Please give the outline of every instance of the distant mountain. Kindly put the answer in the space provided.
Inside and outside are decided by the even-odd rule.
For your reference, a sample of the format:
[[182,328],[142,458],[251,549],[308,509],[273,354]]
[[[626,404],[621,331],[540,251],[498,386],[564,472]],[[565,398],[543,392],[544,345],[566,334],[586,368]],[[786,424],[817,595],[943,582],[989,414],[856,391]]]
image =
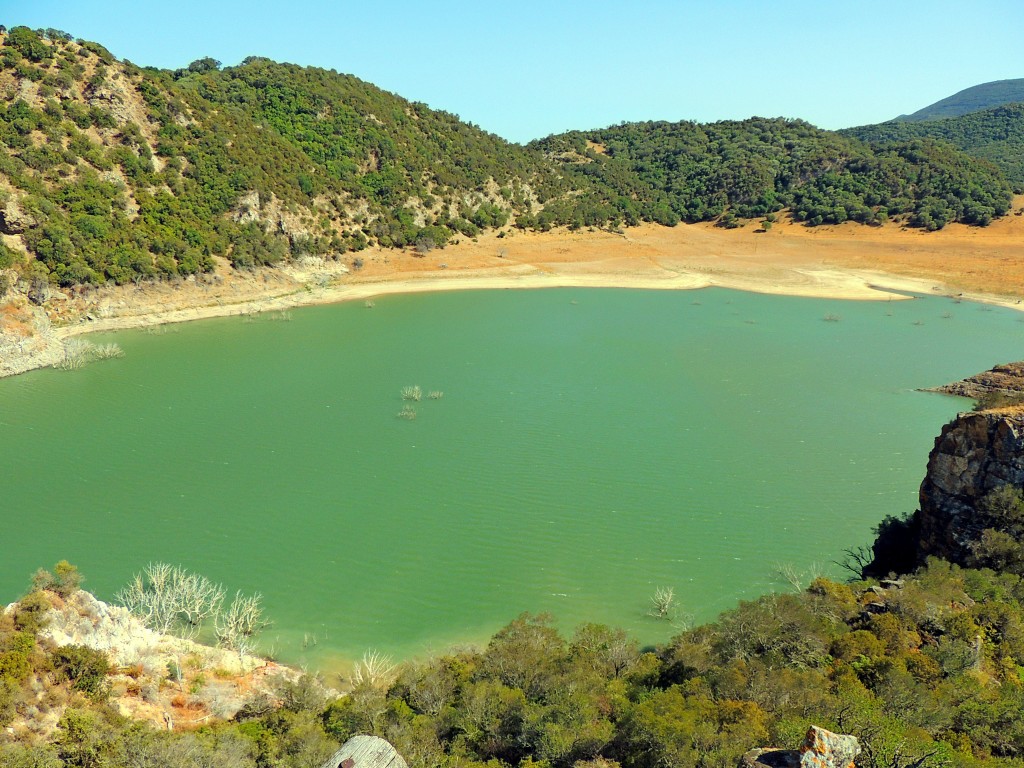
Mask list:
[[900,115],[894,121],[909,122],[919,122],[959,116],[1016,102],[1024,102],[1024,78],[995,81],[973,86],[908,115]]
[[951,118],[918,122],[894,121],[842,130],[841,134],[877,144],[927,138],[945,141],[974,157],[991,162],[1001,170],[1016,192],[1024,192],[1024,103],[1015,103]]

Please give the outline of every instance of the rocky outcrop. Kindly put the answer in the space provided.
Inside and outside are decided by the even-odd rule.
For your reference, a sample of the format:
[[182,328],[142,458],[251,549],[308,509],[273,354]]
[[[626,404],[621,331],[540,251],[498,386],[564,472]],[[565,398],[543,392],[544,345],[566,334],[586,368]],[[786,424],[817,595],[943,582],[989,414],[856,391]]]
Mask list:
[[9,201],[0,208],[0,234],[11,235],[18,235],[23,233],[28,229],[37,225],[37,222],[33,216],[23,210],[13,201]]
[[142,665],[149,670],[165,670],[168,663],[182,656],[193,654],[200,656],[207,667],[243,673],[265,664],[264,660],[257,657],[202,645],[192,641],[156,632],[148,628],[125,608],[105,603],[84,590],[78,590],[62,604],[54,606],[44,617],[44,625],[38,634],[41,639],[48,640],[58,646],[81,645],[105,652],[116,666]]
[[967,562],[971,542],[978,540],[982,528],[977,512],[979,502],[988,493],[1004,485],[1024,487],[1024,407],[1015,407],[961,414],[943,428],[929,457],[926,475],[920,490],[920,507],[915,521],[918,532],[918,561],[934,555],[958,563]]
[[837,734],[816,726],[811,726],[799,750],[765,748],[751,750],[742,757],[739,768],[853,768],[855,758],[860,754],[861,750],[858,740],[854,736]]
[[352,737],[323,764],[322,768],[407,768],[407,763],[392,745],[384,739],[379,737],[361,734]]
[[[102,602],[89,593],[79,590],[63,598],[52,592],[43,593],[50,608],[44,612],[37,638],[42,647],[85,646],[105,653],[112,665],[106,679],[109,704],[122,715],[164,729],[191,728],[203,723],[233,718],[244,708],[270,708],[280,704],[279,691],[299,678],[300,672],[257,657],[208,646],[152,631],[124,608]],[[31,735],[52,735],[68,700],[52,694],[59,682],[46,677],[33,688],[33,699],[28,700],[25,712],[4,729],[13,738],[27,738]],[[316,681],[309,683],[320,691],[325,701],[338,693],[326,688]],[[0,615],[17,615],[18,602],[0,609]]]
[[953,383],[934,388],[929,390],[948,394],[977,399],[986,395],[994,394],[1013,395],[1024,395],[1024,361],[998,365],[989,370]]

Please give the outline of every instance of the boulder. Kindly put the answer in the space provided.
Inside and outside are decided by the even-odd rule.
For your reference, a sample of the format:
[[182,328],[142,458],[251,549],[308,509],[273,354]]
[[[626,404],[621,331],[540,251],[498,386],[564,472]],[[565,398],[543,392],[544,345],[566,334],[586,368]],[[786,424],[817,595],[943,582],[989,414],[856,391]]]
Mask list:
[[855,758],[860,754],[861,750],[858,740],[854,736],[837,734],[816,726],[810,726],[800,751],[800,768],[853,768]]
[[0,233],[7,235],[16,235],[24,233],[28,229],[34,227],[37,223],[34,217],[24,211],[13,201],[8,201],[0,210]]
[[322,768],[408,768],[407,763],[389,742],[379,737],[367,735],[356,735],[351,738],[324,763]]
[[837,734],[816,726],[810,726],[803,744],[799,749],[762,748],[750,750],[741,759],[739,768],[853,768],[855,757],[862,752],[858,741],[854,736]]

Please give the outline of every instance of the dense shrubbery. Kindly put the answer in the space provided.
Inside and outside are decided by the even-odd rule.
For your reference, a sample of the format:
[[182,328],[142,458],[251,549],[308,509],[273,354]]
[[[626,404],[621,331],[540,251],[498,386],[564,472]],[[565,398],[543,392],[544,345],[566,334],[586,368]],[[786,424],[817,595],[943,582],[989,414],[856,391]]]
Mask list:
[[967,154],[990,162],[999,168],[1018,193],[1024,192],[1024,104],[1015,103],[957,117],[919,122],[894,121],[848,129],[839,133],[877,144],[900,143],[928,138],[947,142]]
[[[47,747],[0,746],[0,759],[6,765],[156,765],[317,766],[336,744],[356,733],[375,733],[392,741],[413,766],[552,766],[625,766],[629,768],[681,765],[733,768],[744,751],[758,745],[796,743],[810,723],[857,735],[865,746],[860,768],[937,768],[942,765],[1024,767],[1024,685],[1024,582],[1017,574],[965,569],[932,560],[922,571],[899,582],[842,584],[820,579],[803,593],[766,596],[740,605],[711,624],[682,633],[661,649],[643,650],[621,630],[585,624],[566,640],[545,617],[523,615],[495,634],[484,650],[462,650],[402,666],[391,675],[365,676],[346,697],[332,701],[313,677],[282,685],[279,710],[262,698],[245,706],[234,723],[208,726],[195,733],[168,734],[133,725],[85,698],[64,713],[56,739]],[[104,660],[87,649],[42,647],[16,620],[0,625],[0,718],[9,718],[24,705],[23,688],[34,675],[48,675],[100,701],[106,691]],[[992,500],[992,514],[1002,519],[1011,505]]]
[[[221,69],[218,62],[202,59],[177,72],[117,66],[102,46],[82,43],[72,68],[48,89],[72,98],[51,99],[39,108],[15,97],[0,106],[0,172],[9,180],[34,224],[23,235],[27,247],[56,283],[67,286],[185,275],[212,269],[214,255],[224,255],[237,267],[275,264],[292,255],[340,255],[374,242],[386,246],[442,247],[455,232],[505,225],[511,210],[528,211],[533,201],[568,192],[569,186],[539,153],[513,145],[449,115],[399,98],[350,76],[251,57],[238,67]],[[20,77],[45,81],[62,68],[64,37],[47,39],[21,26],[6,36],[2,62]],[[137,92],[145,107],[144,125],[112,113],[97,95],[118,69],[128,76],[119,83]],[[242,196],[257,192],[260,207],[276,200],[274,215],[257,208],[258,224],[231,214]]]
[[577,203],[565,223],[581,225],[603,217],[620,218],[629,225],[645,220],[672,226],[679,221],[704,221],[723,216],[727,227],[737,218],[757,218],[788,207],[797,219],[813,225],[848,221],[877,225],[894,216],[908,215],[910,224],[935,230],[952,221],[983,225],[1010,210],[1010,189],[994,168],[974,160],[941,143],[920,139],[876,148],[799,121],[755,118],[709,124],[655,122],[622,125],[599,131],[566,133],[534,144],[562,162],[566,172],[592,180],[598,190]]

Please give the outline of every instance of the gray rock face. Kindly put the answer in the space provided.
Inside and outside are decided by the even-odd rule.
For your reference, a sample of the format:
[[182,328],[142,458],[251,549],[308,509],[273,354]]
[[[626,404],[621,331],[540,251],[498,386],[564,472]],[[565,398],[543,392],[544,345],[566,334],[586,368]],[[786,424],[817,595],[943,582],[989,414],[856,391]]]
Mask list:
[[816,726],[810,726],[803,743],[799,749],[781,749],[769,748],[755,749],[748,752],[741,759],[740,768],[853,768],[854,760],[862,752],[858,741],[854,736],[837,734]]
[[24,211],[13,201],[8,201],[0,210],[0,233],[8,235],[16,235],[24,233],[27,229],[31,228],[37,224],[34,217]]
[[858,740],[854,736],[837,734],[812,725],[808,731],[800,751],[800,762],[801,768],[853,768],[855,758],[860,754],[861,750]]
[[920,490],[920,510],[917,515],[920,528],[918,555],[921,560],[930,555],[961,563],[965,562],[971,542],[977,539],[981,532],[975,512],[978,502],[993,489],[1009,484],[1024,488],[1024,408],[1009,408],[999,410],[965,413],[943,428],[930,455],[926,475]]
[[322,768],[407,768],[407,764],[390,743],[379,737],[367,735],[356,735],[351,738],[330,758],[323,764]]

